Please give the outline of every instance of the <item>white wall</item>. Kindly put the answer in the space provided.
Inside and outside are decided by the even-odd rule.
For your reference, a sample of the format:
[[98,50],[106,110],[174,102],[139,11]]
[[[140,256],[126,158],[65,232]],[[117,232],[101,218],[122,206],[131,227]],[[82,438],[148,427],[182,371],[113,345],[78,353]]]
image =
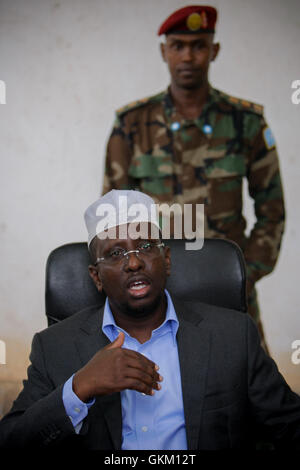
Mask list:
[[[168,74],[159,54],[156,32],[161,22],[173,11],[187,3],[173,0],[0,0],[0,79],[6,82],[6,104],[0,104],[1,199],[0,242],[1,256],[1,304],[0,339],[7,343],[7,364],[0,366],[1,393],[10,401],[14,398],[21,379],[25,377],[31,340],[33,333],[46,327],[44,312],[44,270],[47,256],[52,249],[66,242],[85,240],[86,236],[82,215],[85,208],[99,196],[102,181],[105,145],[113,120],[115,109],[135,99],[150,95],[165,88],[168,83]],[[262,314],[270,349],[285,377],[293,388],[300,393],[300,366],[291,363],[291,342],[300,339],[298,269],[299,262],[299,141],[300,107],[291,103],[291,81],[300,78],[299,44],[300,38],[300,5],[298,0],[216,0],[213,4],[219,8],[218,37],[222,47],[219,58],[211,67],[211,83],[227,92],[265,105],[267,118],[275,134],[279,150],[287,205],[288,221],[280,259],[274,273],[259,283]],[[246,211],[252,221],[252,204],[247,200]]]

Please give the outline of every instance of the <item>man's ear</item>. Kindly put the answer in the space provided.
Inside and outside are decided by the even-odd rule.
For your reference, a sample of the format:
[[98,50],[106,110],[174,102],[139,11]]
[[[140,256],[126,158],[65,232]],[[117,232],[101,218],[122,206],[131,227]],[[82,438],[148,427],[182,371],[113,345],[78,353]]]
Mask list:
[[160,49],[162,58],[164,62],[166,62],[165,51],[165,45],[164,43],[160,43]]
[[211,61],[214,61],[217,57],[219,53],[220,49],[220,43],[214,43],[212,47]]
[[102,283],[97,267],[90,265],[88,268],[90,277],[91,277],[96,287],[99,292],[102,292],[103,287]]

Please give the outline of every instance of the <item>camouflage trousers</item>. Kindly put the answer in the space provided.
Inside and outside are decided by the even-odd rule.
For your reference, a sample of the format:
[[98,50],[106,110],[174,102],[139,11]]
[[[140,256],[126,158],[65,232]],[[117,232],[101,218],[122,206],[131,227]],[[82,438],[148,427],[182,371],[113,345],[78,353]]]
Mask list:
[[257,292],[255,288],[256,287],[254,287],[249,294],[247,299],[248,305],[248,312],[251,317],[252,317],[256,324],[260,335],[261,341],[261,346],[263,347],[267,354],[269,354],[268,346],[267,346],[264,334],[263,326],[261,320],[260,315],[260,311],[258,303]]

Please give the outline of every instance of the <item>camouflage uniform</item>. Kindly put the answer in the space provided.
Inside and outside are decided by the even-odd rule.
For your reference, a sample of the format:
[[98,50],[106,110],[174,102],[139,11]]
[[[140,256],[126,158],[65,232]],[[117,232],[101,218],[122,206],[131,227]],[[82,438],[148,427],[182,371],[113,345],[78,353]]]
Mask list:
[[[106,167],[103,194],[112,189],[137,189],[150,195],[156,202],[179,203],[204,203],[206,220],[205,227],[205,236],[231,239],[240,245],[244,253],[247,269],[249,293],[249,312],[257,322],[263,336],[254,286],[255,282],[273,270],[277,259],[284,227],[284,205],[277,153],[271,132],[264,119],[262,106],[232,97],[210,87],[209,96],[198,119],[190,120],[184,119],[175,109],[169,91],[163,92],[154,96],[131,104],[119,110],[107,147]],[[248,181],[249,192],[255,203],[256,223],[248,239],[244,233],[246,222],[242,214],[242,181],[245,176]]]

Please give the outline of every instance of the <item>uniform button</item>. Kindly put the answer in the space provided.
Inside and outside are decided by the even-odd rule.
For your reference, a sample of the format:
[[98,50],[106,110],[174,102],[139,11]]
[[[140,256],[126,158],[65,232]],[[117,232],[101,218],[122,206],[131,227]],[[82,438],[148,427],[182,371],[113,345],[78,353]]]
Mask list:
[[171,129],[172,131],[176,131],[180,129],[181,126],[179,122],[173,122],[171,125]]
[[148,431],[148,427],[146,426],[144,426],[141,428],[143,432],[147,432]]
[[213,129],[212,130],[212,126],[208,124],[207,124],[205,125],[204,125],[202,129],[205,134],[211,134]]
[[81,410],[79,409],[81,408],[75,407],[74,410],[76,413],[80,413]]

